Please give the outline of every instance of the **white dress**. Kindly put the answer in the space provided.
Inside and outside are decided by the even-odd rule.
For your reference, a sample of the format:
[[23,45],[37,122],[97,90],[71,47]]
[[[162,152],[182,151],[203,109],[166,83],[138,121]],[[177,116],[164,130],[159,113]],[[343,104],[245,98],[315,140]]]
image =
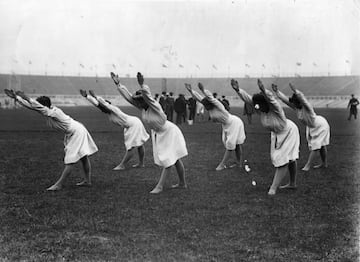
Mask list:
[[[246,138],[243,121],[238,117],[229,113],[224,106],[218,99],[214,98],[210,91],[205,89],[204,93],[208,101],[214,106],[212,109],[208,110],[211,120],[222,124],[222,140],[224,147],[228,150],[235,150],[236,146],[243,144]],[[197,92],[193,90],[192,93],[195,99],[201,103],[204,97]]]
[[297,89],[295,93],[299,100],[302,107],[301,109],[297,108],[289,102],[288,98],[280,91],[277,92],[277,95],[282,101],[295,110],[298,118],[306,127],[306,137],[308,144],[309,150],[317,150],[324,146],[329,145],[330,139],[330,126],[325,118],[316,114],[312,106],[308,101],[302,92]]
[[70,164],[75,163],[85,156],[91,155],[98,151],[97,147],[91,136],[85,127],[79,122],[73,119],[69,116],[64,113],[61,109],[54,106],[50,108],[44,106],[35,100],[30,98],[30,102],[27,101],[18,96],[17,95],[17,100],[24,106],[28,108],[39,112],[43,115],[47,117],[47,125],[57,130],[63,131],[65,133],[64,140],[64,150],[65,154],[64,161],[65,164]]
[[96,100],[94,97],[88,95],[87,98],[90,102],[98,107],[99,103],[109,111],[108,117],[109,121],[124,128],[124,142],[126,150],[130,150],[132,148],[141,146],[149,139],[149,135],[146,131],[144,126],[139,118],[125,114],[120,108],[109,103],[100,96],[96,96]]
[[143,85],[141,90],[144,100],[149,106],[147,110],[141,108],[132,98],[131,94],[124,85],[119,85],[118,90],[128,102],[142,110],[142,120],[146,126],[148,126],[151,130],[154,162],[158,165],[166,168],[175,164],[180,159],[188,155],[185,139],[180,129],[176,125],[171,122],[166,120],[166,116],[162,109],[160,104],[152,97],[148,86]]
[[[269,90],[265,90],[265,94],[266,98],[269,103],[269,107],[270,109],[268,113],[262,112],[260,114],[260,119],[263,126],[271,131],[271,142],[270,153],[272,164],[276,167],[280,167],[285,165],[289,163],[289,161],[293,161],[299,158],[300,135],[297,127],[291,120],[287,119],[283,110],[278,101],[277,101]],[[242,99],[245,102],[252,106],[253,106],[252,100],[251,96],[244,91],[240,89],[240,91],[238,94]]]

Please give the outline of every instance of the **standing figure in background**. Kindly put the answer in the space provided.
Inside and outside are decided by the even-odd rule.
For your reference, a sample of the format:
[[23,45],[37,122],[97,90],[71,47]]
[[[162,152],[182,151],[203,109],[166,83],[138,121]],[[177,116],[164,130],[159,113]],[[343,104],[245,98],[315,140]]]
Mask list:
[[157,92],[154,97],[155,101],[159,102],[159,94]]
[[253,105],[246,103],[244,103],[243,114],[247,116],[248,124],[252,124],[252,114],[254,113],[254,109]]
[[314,166],[314,168],[327,167],[328,164],[327,159],[327,145],[329,145],[330,137],[330,126],[325,118],[316,114],[312,105],[308,101],[302,92],[294,88],[291,82],[289,85],[293,93],[292,97],[288,98],[281,92],[275,84],[272,84],[272,88],[278,98],[291,108],[296,111],[297,116],[300,121],[306,126],[306,137],[308,145],[310,152],[307,163],[305,165],[302,169],[304,171],[309,171],[311,167],[313,161],[315,157],[316,152],[319,152],[323,163]]
[[187,188],[185,177],[185,171],[183,163],[181,159],[188,154],[184,137],[180,129],[170,121],[167,121],[166,116],[159,103],[155,101],[151,94],[149,87],[144,84],[144,79],[141,73],[136,74],[141,89],[139,90],[133,95],[129,92],[125,86],[121,84],[118,76],[112,73],[111,75],[118,90],[127,101],[136,107],[141,110],[141,117],[143,122],[151,129],[151,133],[153,149],[153,155],[155,164],[161,166],[162,170],[160,178],[156,186],[150,193],[155,194],[162,192],[167,177],[171,170],[171,166],[175,166],[179,179],[179,183],[171,187],[173,188]]
[[167,120],[171,121],[172,123],[173,121],[174,104],[173,92],[170,92],[166,99],[165,103],[166,103],[165,109],[166,108],[165,112],[167,116]]
[[[244,102],[254,107],[260,115],[260,119],[263,126],[267,129],[271,131],[271,146],[270,150],[271,160],[276,169],[272,184],[268,192],[268,195],[275,195],[278,188],[296,189],[297,161],[299,154],[300,138],[298,128],[291,120],[287,119],[282,108],[271,92],[264,87],[260,79],[258,79],[258,85],[261,92],[259,94],[255,94],[251,97],[246,91],[240,88],[238,82],[232,78],[231,83],[232,87]],[[290,182],[284,186],[280,186],[280,184],[288,172],[290,176]]]
[[205,117],[204,116],[205,111],[204,106],[202,103],[198,103],[197,101],[196,106],[196,113],[198,121],[200,121],[201,118],[201,121],[204,121]]
[[246,138],[244,127],[242,120],[238,117],[229,113],[225,108],[221,102],[212,95],[210,91],[206,90],[200,82],[198,86],[203,95],[193,90],[190,84],[185,84],[185,88],[189,91],[194,99],[203,104],[208,111],[211,118],[213,122],[221,123],[222,127],[222,141],[225,148],[225,152],[221,161],[216,168],[216,171],[220,171],[228,167],[227,163],[233,151],[235,153],[236,161],[236,165],[240,168],[242,168],[242,145]]
[[176,124],[178,125],[182,124],[181,123],[186,121],[186,102],[185,98],[183,94],[179,94],[178,98],[175,100],[174,105],[174,110],[176,113]]
[[354,119],[357,119],[357,107],[359,104],[359,103],[358,99],[354,97],[354,94],[352,94],[347,107],[348,109],[350,106],[350,110],[348,120],[352,120],[351,119],[352,114],[354,117]]
[[189,111],[189,116],[188,121],[189,125],[192,125],[195,120],[196,108],[196,104],[197,104],[196,100],[192,97],[190,97],[187,102]]
[[226,98],[224,94],[222,97],[222,100],[221,101],[227,111],[230,111],[230,104],[228,100]]
[[47,118],[47,125],[55,129],[65,133],[64,141],[65,151],[64,163],[65,167],[60,177],[55,184],[46,189],[49,191],[55,191],[59,190],[63,187],[63,183],[73,169],[75,164],[80,161],[82,165],[84,173],[83,180],[75,185],[80,186],[91,186],[91,166],[89,156],[98,151],[98,149],[87,129],[79,122],[67,115],[59,108],[55,106],[52,106],[50,98],[46,96],[39,96],[36,100],[29,97],[22,92],[18,91],[16,93],[12,90],[5,89],[6,94],[17,101],[23,106],[27,108],[38,112]]
[[144,167],[145,145],[144,147],[145,142],[150,138],[144,127],[140,119],[134,116],[127,115],[118,107],[113,105],[108,101],[99,96],[95,95],[93,91],[89,90],[89,96],[85,90],[80,90],[80,94],[88,100],[92,104],[100,109],[104,113],[108,115],[109,121],[124,128],[124,141],[126,152],[124,156],[119,165],[112,169],[115,170],[122,170],[126,169],[126,164],[130,161],[134,154],[134,151],[137,150],[139,159],[138,163],[131,167]]
[[167,92],[163,91],[159,99],[159,102],[161,106],[163,111],[166,112],[165,110],[166,104],[166,93]]

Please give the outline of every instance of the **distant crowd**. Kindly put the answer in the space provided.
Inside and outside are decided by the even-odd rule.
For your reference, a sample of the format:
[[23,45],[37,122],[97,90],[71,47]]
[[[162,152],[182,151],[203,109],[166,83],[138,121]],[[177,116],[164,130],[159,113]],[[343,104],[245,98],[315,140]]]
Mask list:
[[[180,93],[177,98],[174,98],[173,92],[166,93],[165,91],[160,94],[155,94],[154,98],[161,106],[167,117],[168,121],[174,122],[174,114],[175,116],[175,124],[180,125],[183,123],[187,123],[191,126],[195,121],[206,121],[205,116],[205,112],[204,107],[202,103],[198,103],[193,97],[186,99],[184,95]],[[214,98],[218,99],[224,106],[227,111],[230,111],[230,103],[228,99],[223,95],[220,100],[217,97],[217,93],[213,93]],[[210,118],[207,119],[210,120]]]

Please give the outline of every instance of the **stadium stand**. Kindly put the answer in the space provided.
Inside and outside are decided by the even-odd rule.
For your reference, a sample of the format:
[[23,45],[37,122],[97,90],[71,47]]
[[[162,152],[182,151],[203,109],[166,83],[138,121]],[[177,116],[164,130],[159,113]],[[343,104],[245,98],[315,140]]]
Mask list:
[[[58,104],[63,106],[84,105],[88,105],[87,101],[81,98],[78,92],[79,89],[94,90],[97,94],[102,95],[120,105],[126,104],[124,100],[118,94],[110,77],[93,77],[59,76],[19,75],[12,75],[0,74],[0,85],[2,89],[9,88],[16,90],[21,90],[32,96],[45,95],[49,96],[54,100],[54,104]],[[305,77],[261,78],[267,87],[272,83],[276,83],[285,94],[290,95],[290,90],[287,83],[291,82],[296,87],[303,91],[315,107],[346,107],[350,94],[355,94],[357,97],[360,93],[360,76],[329,76],[325,77]],[[229,99],[232,106],[242,106],[242,103],[234,93],[230,86],[228,78],[147,78],[146,82],[151,88],[153,94],[164,91],[168,92],[172,91],[176,95],[180,93],[188,95],[184,87],[184,83],[190,83],[196,88],[197,82],[202,82],[206,88],[221,95],[225,95]],[[256,78],[237,78],[241,87],[251,94],[258,92]],[[139,88],[135,78],[121,78],[122,83],[128,87],[130,91],[134,91]],[[2,93],[0,96],[0,102],[3,106],[5,97]]]

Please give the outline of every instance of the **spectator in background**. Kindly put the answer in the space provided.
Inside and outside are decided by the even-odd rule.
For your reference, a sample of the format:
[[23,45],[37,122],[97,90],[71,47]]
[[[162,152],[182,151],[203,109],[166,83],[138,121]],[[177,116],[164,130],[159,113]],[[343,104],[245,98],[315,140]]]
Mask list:
[[166,103],[165,110],[166,108],[165,112],[167,116],[167,120],[173,122],[174,103],[173,92],[170,92],[166,99]]
[[247,103],[244,103],[243,115],[246,115],[248,120],[248,123],[251,124],[252,124],[252,114],[254,113],[254,109],[253,106]]
[[161,106],[163,111],[165,112],[165,108],[166,104],[165,99],[166,101],[166,93],[167,92],[163,91],[159,99],[159,102]]
[[155,101],[158,102],[159,102],[159,95],[157,92],[154,97]]
[[195,99],[192,97],[190,97],[187,102],[189,111],[189,116],[188,121],[189,125],[192,125],[195,119],[196,109],[196,104],[197,104]]
[[351,116],[354,115],[354,118],[357,119],[357,107],[359,104],[359,103],[358,99],[354,97],[354,94],[352,94],[347,107],[348,109],[350,106],[350,110],[348,120],[351,120]]
[[179,125],[184,121],[185,123],[186,115],[186,102],[185,98],[183,94],[179,94],[178,98],[175,100],[174,105],[174,109],[177,115],[176,116],[176,124]]
[[224,94],[222,97],[222,100],[221,101],[227,111],[230,111],[230,104],[228,100],[226,98]]
[[196,103],[196,111],[198,122],[201,118],[201,121],[204,121],[204,116],[205,112],[204,105],[201,103]]

